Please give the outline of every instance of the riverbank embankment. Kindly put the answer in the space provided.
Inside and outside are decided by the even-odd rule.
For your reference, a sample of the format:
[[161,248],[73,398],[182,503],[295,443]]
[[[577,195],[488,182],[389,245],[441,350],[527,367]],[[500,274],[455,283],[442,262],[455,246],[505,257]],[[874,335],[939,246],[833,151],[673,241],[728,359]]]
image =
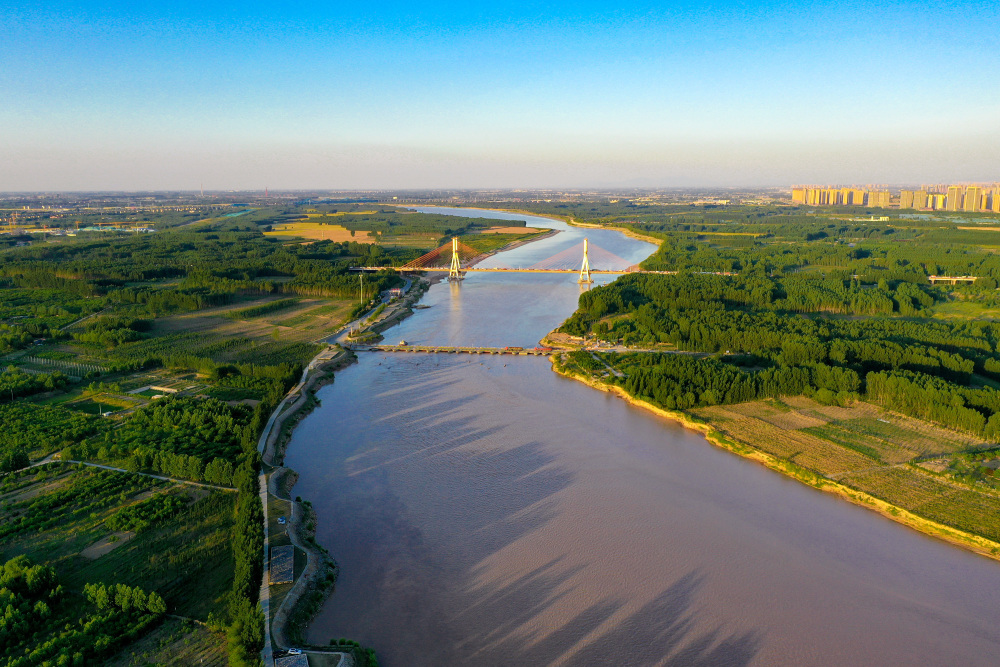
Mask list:
[[716,446],[766,467],[820,491],[832,494],[859,506],[872,510],[889,519],[923,533],[969,550],[992,559],[1000,560],[1000,544],[984,537],[945,525],[915,514],[903,508],[819,474],[788,460],[773,455],[754,446],[752,442],[741,442],[723,434],[712,423],[685,412],[665,409],[631,395],[620,387],[580,373],[568,367],[562,362],[561,353],[550,356],[553,371],[563,376],[580,382],[600,391],[616,395],[629,404],[678,423],[688,429],[700,433],[707,441]]
[[[289,635],[297,636],[334,589],[337,567],[335,560],[315,542],[315,531],[318,518],[307,501],[292,499],[291,490],[297,478],[296,471],[283,467],[285,450],[295,428],[319,403],[315,394],[321,387],[334,381],[336,372],[356,362],[358,358],[348,349],[334,347],[329,339],[344,340],[352,330],[377,333],[397,324],[413,313],[412,309],[431,284],[426,279],[414,282],[406,296],[376,318],[367,313],[360,318],[343,326],[338,333],[326,339],[329,346],[310,361],[298,385],[289,392],[272,414],[258,445],[262,462],[267,468],[261,476],[261,497],[264,510],[264,555],[266,572],[270,548],[268,530],[268,496],[287,501],[290,507],[287,530],[291,543],[305,554],[306,565],[273,614],[269,610],[266,578],[262,585],[262,600],[265,611],[265,648],[262,655],[266,664],[273,656],[273,646],[288,647]],[[351,651],[342,654],[342,667],[354,664]]]

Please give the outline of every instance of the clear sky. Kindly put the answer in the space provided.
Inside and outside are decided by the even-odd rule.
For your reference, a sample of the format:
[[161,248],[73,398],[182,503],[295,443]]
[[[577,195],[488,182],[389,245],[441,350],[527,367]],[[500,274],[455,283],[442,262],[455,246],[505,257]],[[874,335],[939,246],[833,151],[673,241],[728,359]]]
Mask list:
[[681,186],[1000,180],[1000,2],[824,2],[499,3],[385,2],[377,3],[171,2],[157,8],[113,1],[27,3],[11,0],[0,11],[0,190],[313,188]]

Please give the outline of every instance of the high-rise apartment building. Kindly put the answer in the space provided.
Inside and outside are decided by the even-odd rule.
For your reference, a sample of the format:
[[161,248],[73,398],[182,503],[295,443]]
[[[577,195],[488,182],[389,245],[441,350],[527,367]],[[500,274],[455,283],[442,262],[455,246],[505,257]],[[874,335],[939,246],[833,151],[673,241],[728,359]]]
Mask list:
[[887,208],[890,203],[890,193],[886,190],[882,190],[878,191],[873,191],[868,193],[868,207]]
[[900,210],[936,210],[980,212],[1000,212],[1000,184],[995,183],[985,187],[978,185],[924,185],[918,190],[901,190],[897,201],[884,186],[872,190],[847,187],[792,187],[792,203],[812,206],[868,206],[874,208],[887,208],[897,202]]
[[974,186],[970,186],[966,189],[963,210],[969,212],[976,212],[980,210],[980,204],[981,188]]
[[947,210],[952,211],[957,211],[961,210],[962,198],[962,188],[959,186],[949,186],[947,193]]

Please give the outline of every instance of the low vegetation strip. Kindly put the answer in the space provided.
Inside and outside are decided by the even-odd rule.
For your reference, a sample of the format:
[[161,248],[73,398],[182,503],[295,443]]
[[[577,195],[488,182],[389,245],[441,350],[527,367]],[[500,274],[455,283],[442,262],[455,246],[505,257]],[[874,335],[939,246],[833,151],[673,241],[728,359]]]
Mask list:
[[258,305],[240,309],[228,311],[224,314],[224,317],[235,320],[255,318],[292,307],[299,303],[298,299],[288,298],[290,299],[281,299]]

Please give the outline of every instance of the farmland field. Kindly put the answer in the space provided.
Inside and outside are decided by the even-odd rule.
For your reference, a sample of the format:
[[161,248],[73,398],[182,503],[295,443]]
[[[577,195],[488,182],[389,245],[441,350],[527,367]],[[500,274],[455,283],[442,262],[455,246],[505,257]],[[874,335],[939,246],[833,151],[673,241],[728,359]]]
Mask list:
[[692,413],[708,422],[720,432],[739,442],[786,460],[936,522],[996,540],[1000,538],[1000,499],[988,487],[974,488],[948,480],[943,464],[929,466],[943,471],[937,475],[907,465],[924,457],[938,454],[944,457],[983,446],[978,438],[932,424],[886,411],[870,404],[858,401],[849,406],[824,406],[804,397],[787,397],[780,400],[768,400],[695,409]]
[[366,231],[357,231],[353,233],[343,226],[309,221],[302,221],[273,226],[271,231],[264,232],[265,236],[283,238],[302,238],[312,240],[327,240],[337,242],[347,242],[351,241],[359,243],[371,244],[377,241],[374,235]]
[[[69,465],[52,464],[29,475],[24,474],[0,487],[2,508],[0,554],[4,560],[26,553],[35,561],[53,563],[66,585],[75,588],[89,582],[122,582],[161,592],[171,612],[206,620],[208,612],[219,609],[228,588],[228,577],[232,567],[229,547],[235,493],[206,491],[135,475],[86,468],[79,470]],[[163,492],[175,495],[185,503],[182,511],[136,534],[126,534],[111,542],[115,546],[95,559],[82,555],[90,546],[105,540],[116,531],[107,527],[108,520],[123,508],[135,505]],[[182,568],[185,576],[177,577],[177,568]]]
[[126,647],[119,653],[104,661],[104,667],[146,667],[150,665],[193,665],[209,667],[226,667],[228,660],[224,646],[225,640],[222,633],[214,632],[199,624],[175,618],[167,618],[161,625],[140,640]]

